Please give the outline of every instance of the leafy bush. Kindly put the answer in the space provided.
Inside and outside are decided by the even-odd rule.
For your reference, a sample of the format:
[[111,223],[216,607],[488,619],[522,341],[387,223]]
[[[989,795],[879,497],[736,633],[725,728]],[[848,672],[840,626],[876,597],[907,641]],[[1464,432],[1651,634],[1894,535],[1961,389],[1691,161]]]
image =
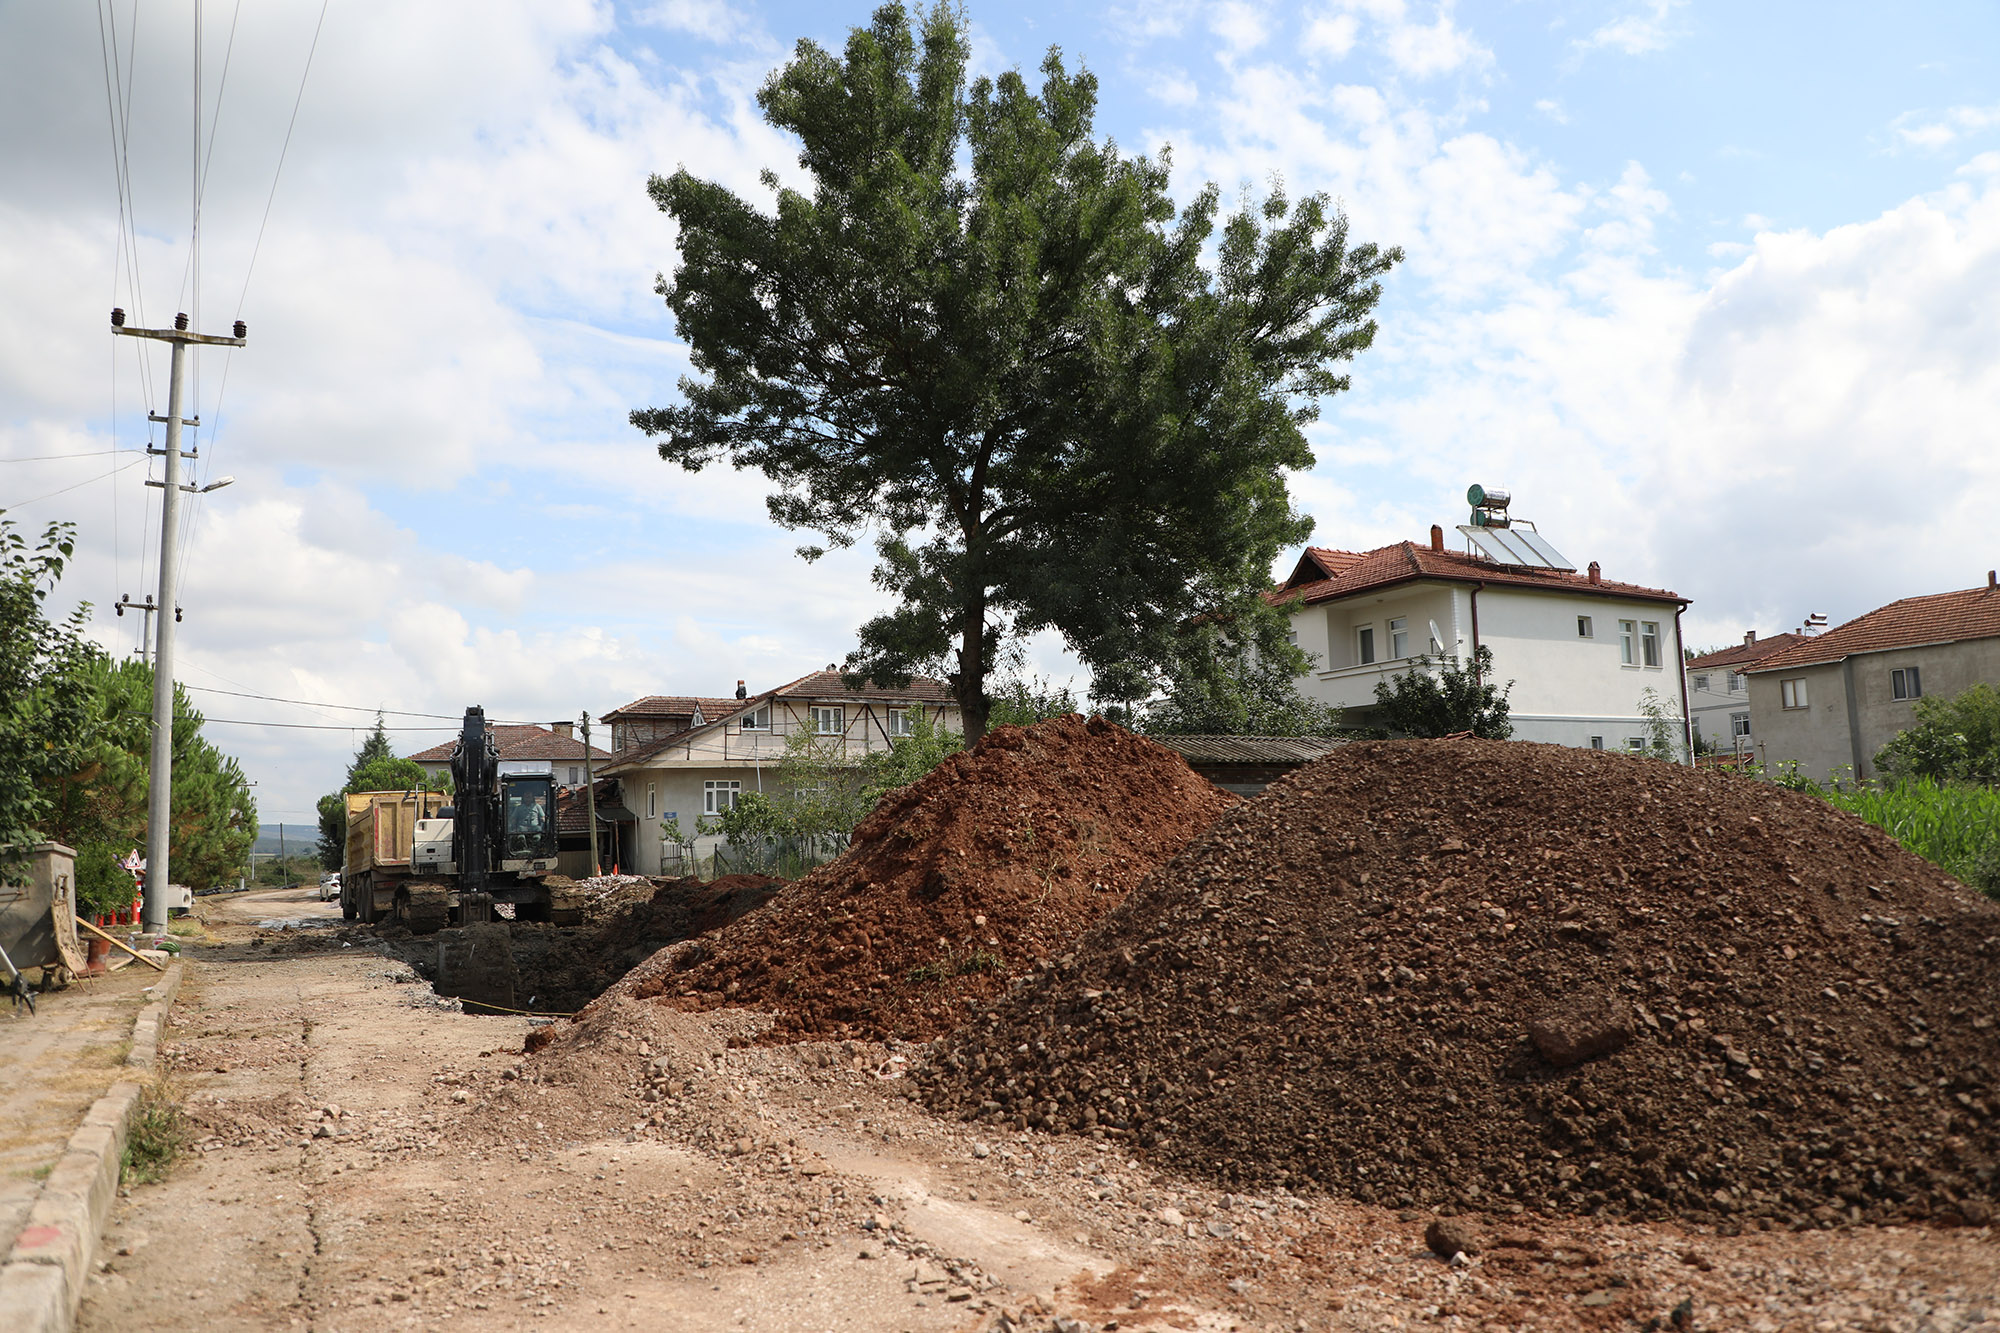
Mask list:
[[1923,697],[1914,704],[1914,724],[1883,747],[1874,758],[1877,769],[1892,778],[1926,778],[1940,781],[2000,784],[2000,689],[1982,681],[1953,697]]
[[[1494,665],[1490,649],[1481,644],[1468,662],[1454,655],[1433,659],[1426,654],[1415,659],[1411,670],[1375,684],[1374,691],[1385,725],[1395,734],[1412,737],[1439,737],[1466,732],[1485,739],[1505,740],[1512,735],[1508,697],[1514,682],[1498,687],[1489,682]],[[1434,677],[1430,671],[1435,664],[1439,670]]]
[[77,911],[84,916],[102,915],[130,907],[136,895],[136,881],[121,865],[118,851],[108,844],[85,844],[77,850],[74,872]]
[[2000,792],[1989,787],[1924,779],[1905,780],[1886,788],[1839,791],[1812,788],[1821,798],[1883,829],[1910,851],[1929,860],[1959,880],[1992,896],[2000,897]]

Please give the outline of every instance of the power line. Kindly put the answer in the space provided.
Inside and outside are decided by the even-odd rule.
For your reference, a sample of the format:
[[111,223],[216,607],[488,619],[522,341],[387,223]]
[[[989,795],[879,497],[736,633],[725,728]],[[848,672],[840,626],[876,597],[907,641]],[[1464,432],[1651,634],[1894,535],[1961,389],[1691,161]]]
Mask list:
[[246,272],[243,290],[236,313],[240,317],[267,225],[304,92],[330,0],[322,0],[322,7],[302,74],[298,91],[288,125],[267,203]]
[[19,457],[0,458],[0,463],[18,463],[90,458],[122,453],[138,455],[144,452],[136,449],[115,447],[111,449],[61,454]]
[[[252,692],[224,690],[219,688],[188,685],[184,683],[182,688],[228,696],[313,708],[368,712],[394,716],[425,718],[456,722],[463,721],[461,716],[372,706],[350,705],[290,699]],[[542,724],[533,722],[514,722],[492,719],[492,725],[537,726]],[[420,728],[428,731],[434,728]]]
[[136,458],[111,471],[30,499],[12,502],[5,509],[17,508],[36,503],[109,478],[136,465],[145,460]]
[[[289,723],[203,717],[204,724],[237,725],[285,729],[298,729],[353,732],[375,729],[367,724],[358,722],[350,725],[322,723]],[[449,732],[458,729],[451,726],[394,726],[381,728],[386,732]]]

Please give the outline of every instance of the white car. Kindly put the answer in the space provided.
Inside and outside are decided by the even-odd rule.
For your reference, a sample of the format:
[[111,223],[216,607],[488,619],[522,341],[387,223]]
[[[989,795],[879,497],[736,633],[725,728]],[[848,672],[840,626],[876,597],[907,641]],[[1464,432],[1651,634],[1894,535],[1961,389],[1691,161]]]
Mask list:
[[331,872],[322,876],[319,885],[319,900],[324,902],[338,899],[341,894],[341,881],[339,872]]

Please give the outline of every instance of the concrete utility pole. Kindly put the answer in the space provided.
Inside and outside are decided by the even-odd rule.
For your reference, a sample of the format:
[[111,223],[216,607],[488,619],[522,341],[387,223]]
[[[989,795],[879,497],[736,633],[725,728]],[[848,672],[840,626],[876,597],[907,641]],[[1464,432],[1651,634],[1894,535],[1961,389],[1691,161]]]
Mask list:
[[[113,309],[111,319],[114,334],[166,341],[172,346],[167,416],[150,415],[148,419],[166,424],[165,449],[148,451],[165,457],[164,479],[158,483],[163,492],[156,630],[153,664],[154,677],[153,724],[149,786],[146,875],[142,924],[147,933],[165,933],[168,925],[168,900],[174,694],[173,636],[178,613],[166,614],[174,605],[179,493],[195,488],[181,484],[180,474],[181,450],[182,425],[199,425],[198,417],[184,422],[182,411],[188,345],[246,346],[245,322],[237,320],[229,338],[188,332],[188,315],[177,313],[172,329],[127,328],[123,309]],[[227,477],[200,489],[205,493],[230,483]]]
[[594,796],[594,777],[590,739],[590,720],[587,711],[581,714],[581,726],[582,738],[585,749],[586,807],[589,837],[591,876],[595,878],[601,875]]

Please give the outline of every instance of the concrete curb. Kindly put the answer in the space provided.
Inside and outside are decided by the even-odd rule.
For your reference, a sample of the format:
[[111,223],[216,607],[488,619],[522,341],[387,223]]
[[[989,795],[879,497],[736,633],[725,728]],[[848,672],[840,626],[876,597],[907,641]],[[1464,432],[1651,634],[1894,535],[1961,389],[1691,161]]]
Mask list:
[[0,1270],[0,1313],[19,1333],[71,1333],[99,1237],[117,1194],[123,1150],[143,1086],[139,1081],[154,1065],[166,1016],[183,978],[183,963],[176,959],[153,988],[153,997],[136,1018],[126,1065],[129,1074],[93,1104],[45,1181],[25,1224]]

